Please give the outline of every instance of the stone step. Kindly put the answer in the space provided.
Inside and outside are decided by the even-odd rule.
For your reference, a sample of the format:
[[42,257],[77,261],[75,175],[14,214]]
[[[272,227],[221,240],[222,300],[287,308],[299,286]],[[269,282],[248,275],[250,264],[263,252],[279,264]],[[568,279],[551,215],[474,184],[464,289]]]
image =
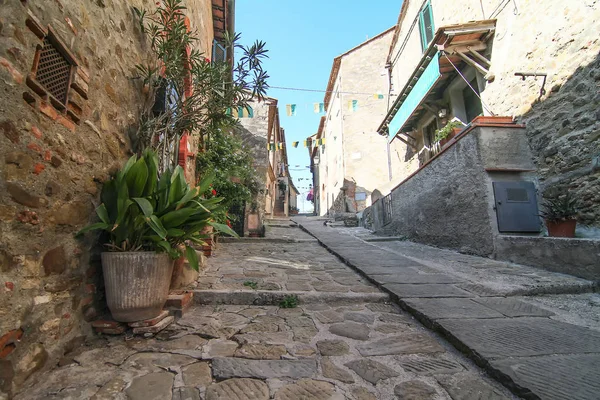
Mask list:
[[194,303],[205,305],[209,304],[232,305],[277,305],[288,296],[297,296],[300,304],[312,304],[316,303],[341,305],[348,304],[354,304],[362,302],[367,303],[379,303],[389,301],[389,294],[378,292],[373,293],[329,292],[283,291],[253,290],[241,290],[237,291],[227,290],[194,290]]
[[302,239],[282,238],[264,237],[266,238],[257,237],[242,237],[238,238],[228,237],[224,237],[220,239],[221,243],[279,243],[318,243],[317,239]]

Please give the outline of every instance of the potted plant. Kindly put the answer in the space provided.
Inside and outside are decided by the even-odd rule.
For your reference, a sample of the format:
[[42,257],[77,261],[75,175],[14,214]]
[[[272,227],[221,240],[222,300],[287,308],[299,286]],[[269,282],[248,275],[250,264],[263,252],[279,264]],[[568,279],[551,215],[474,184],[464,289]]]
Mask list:
[[563,195],[552,199],[545,199],[543,203],[544,211],[542,211],[540,215],[544,218],[548,231],[550,237],[574,237],[575,235],[577,210],[575,201],[568,192]]
[[205,199],[199,194],[206,190],[212,177],[207,177],[197,187],[191,188],[184,179],[183,170],[178,166],[173,170],[167,170],[159,176],[158,172],[158,158],[155,152],[146,149],[141,157],[132,156],[121,170],[104,184],[101,195],[102,202],[95,211],[101,221],[83,228],[77,235],[93,230],[103,230],[106,234],[105,246],[107,250],[101,254],[107,302],[113,318],[124,323],[154,318],[161,312],[166,301],[172,274],[173,261],[185,255],[191,267],[198,270],[198,260],[196,252],[191,243],[203,244],[202,230],[209,225],[218,231],[233,235],[237,235],[225,225],[211,222],[212,212],[219,209],[220,198]]
[[440,142],[440,146],[444,147],[447,143],[459,133],[461,132],[464,125],[459,119],[454,119],[449,122],[442,128],[435,131],[435,139],[434,139],[436,143]]

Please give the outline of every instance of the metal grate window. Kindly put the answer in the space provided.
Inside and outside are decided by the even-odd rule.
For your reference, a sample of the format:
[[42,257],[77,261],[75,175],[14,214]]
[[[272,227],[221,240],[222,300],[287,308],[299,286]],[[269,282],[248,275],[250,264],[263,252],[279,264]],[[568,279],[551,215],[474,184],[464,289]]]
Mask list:
[[46,36],[43,47],[40,54],[39,62],[37,67],[36,78],[41,85],[61,103],[66,104],[72,65],[68,61],[51,41]]
[[383,206],[383,224],[386,225],[391,222],[392,218],[392,195],[390,192],[390,194],[382,198]]

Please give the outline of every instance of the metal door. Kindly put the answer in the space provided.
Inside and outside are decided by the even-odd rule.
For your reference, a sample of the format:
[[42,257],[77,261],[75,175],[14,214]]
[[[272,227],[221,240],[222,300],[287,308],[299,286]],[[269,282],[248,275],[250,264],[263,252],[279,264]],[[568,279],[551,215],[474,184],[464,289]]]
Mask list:
[[493,186],[495,199],[495,206],[498,224],[498,228],[500,232],[513,232],[517,233],[536,232],[540,232],[540,221],[535,187],[533,182],[523,181],[518,181],[514,182],[493,182]]

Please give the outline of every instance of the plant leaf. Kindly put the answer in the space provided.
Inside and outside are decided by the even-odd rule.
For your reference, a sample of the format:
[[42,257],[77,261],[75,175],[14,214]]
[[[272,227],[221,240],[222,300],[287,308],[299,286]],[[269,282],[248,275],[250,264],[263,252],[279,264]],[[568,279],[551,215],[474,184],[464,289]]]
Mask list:
[[151,228],[161,239],[165,239],[167,235],[167,232],[165,228],[161,222],[156,216],[157,215],[150,215],[152,216],[146,218],[146,222]]
[[101,205],[96,208],[96,213],[103,223],[108,224],[110,224],[110,219],[106,207],[103,202]]
[[186,245],[186,257],[189,263],[190,267],[194,269],[195,271],[199,271],[199,266],[198,257],[195,249],[191,247]]
[[131,197],[138,197],[142,195],[144,191],[148,177],[148,168],[145,161],[142,156],[129,170],[126,175],[126,179],[130,194]]
[[142,211],[145,217],[150,217],[153,213],[154,211],[152,205],[147,199],[143,198],[136,197],[131,199],[136,202]]
[[240,236],[228,226],[227,225],[214,222],[209,222],[209,225],[213,226],[218,232],[227,234],[236,238]]

